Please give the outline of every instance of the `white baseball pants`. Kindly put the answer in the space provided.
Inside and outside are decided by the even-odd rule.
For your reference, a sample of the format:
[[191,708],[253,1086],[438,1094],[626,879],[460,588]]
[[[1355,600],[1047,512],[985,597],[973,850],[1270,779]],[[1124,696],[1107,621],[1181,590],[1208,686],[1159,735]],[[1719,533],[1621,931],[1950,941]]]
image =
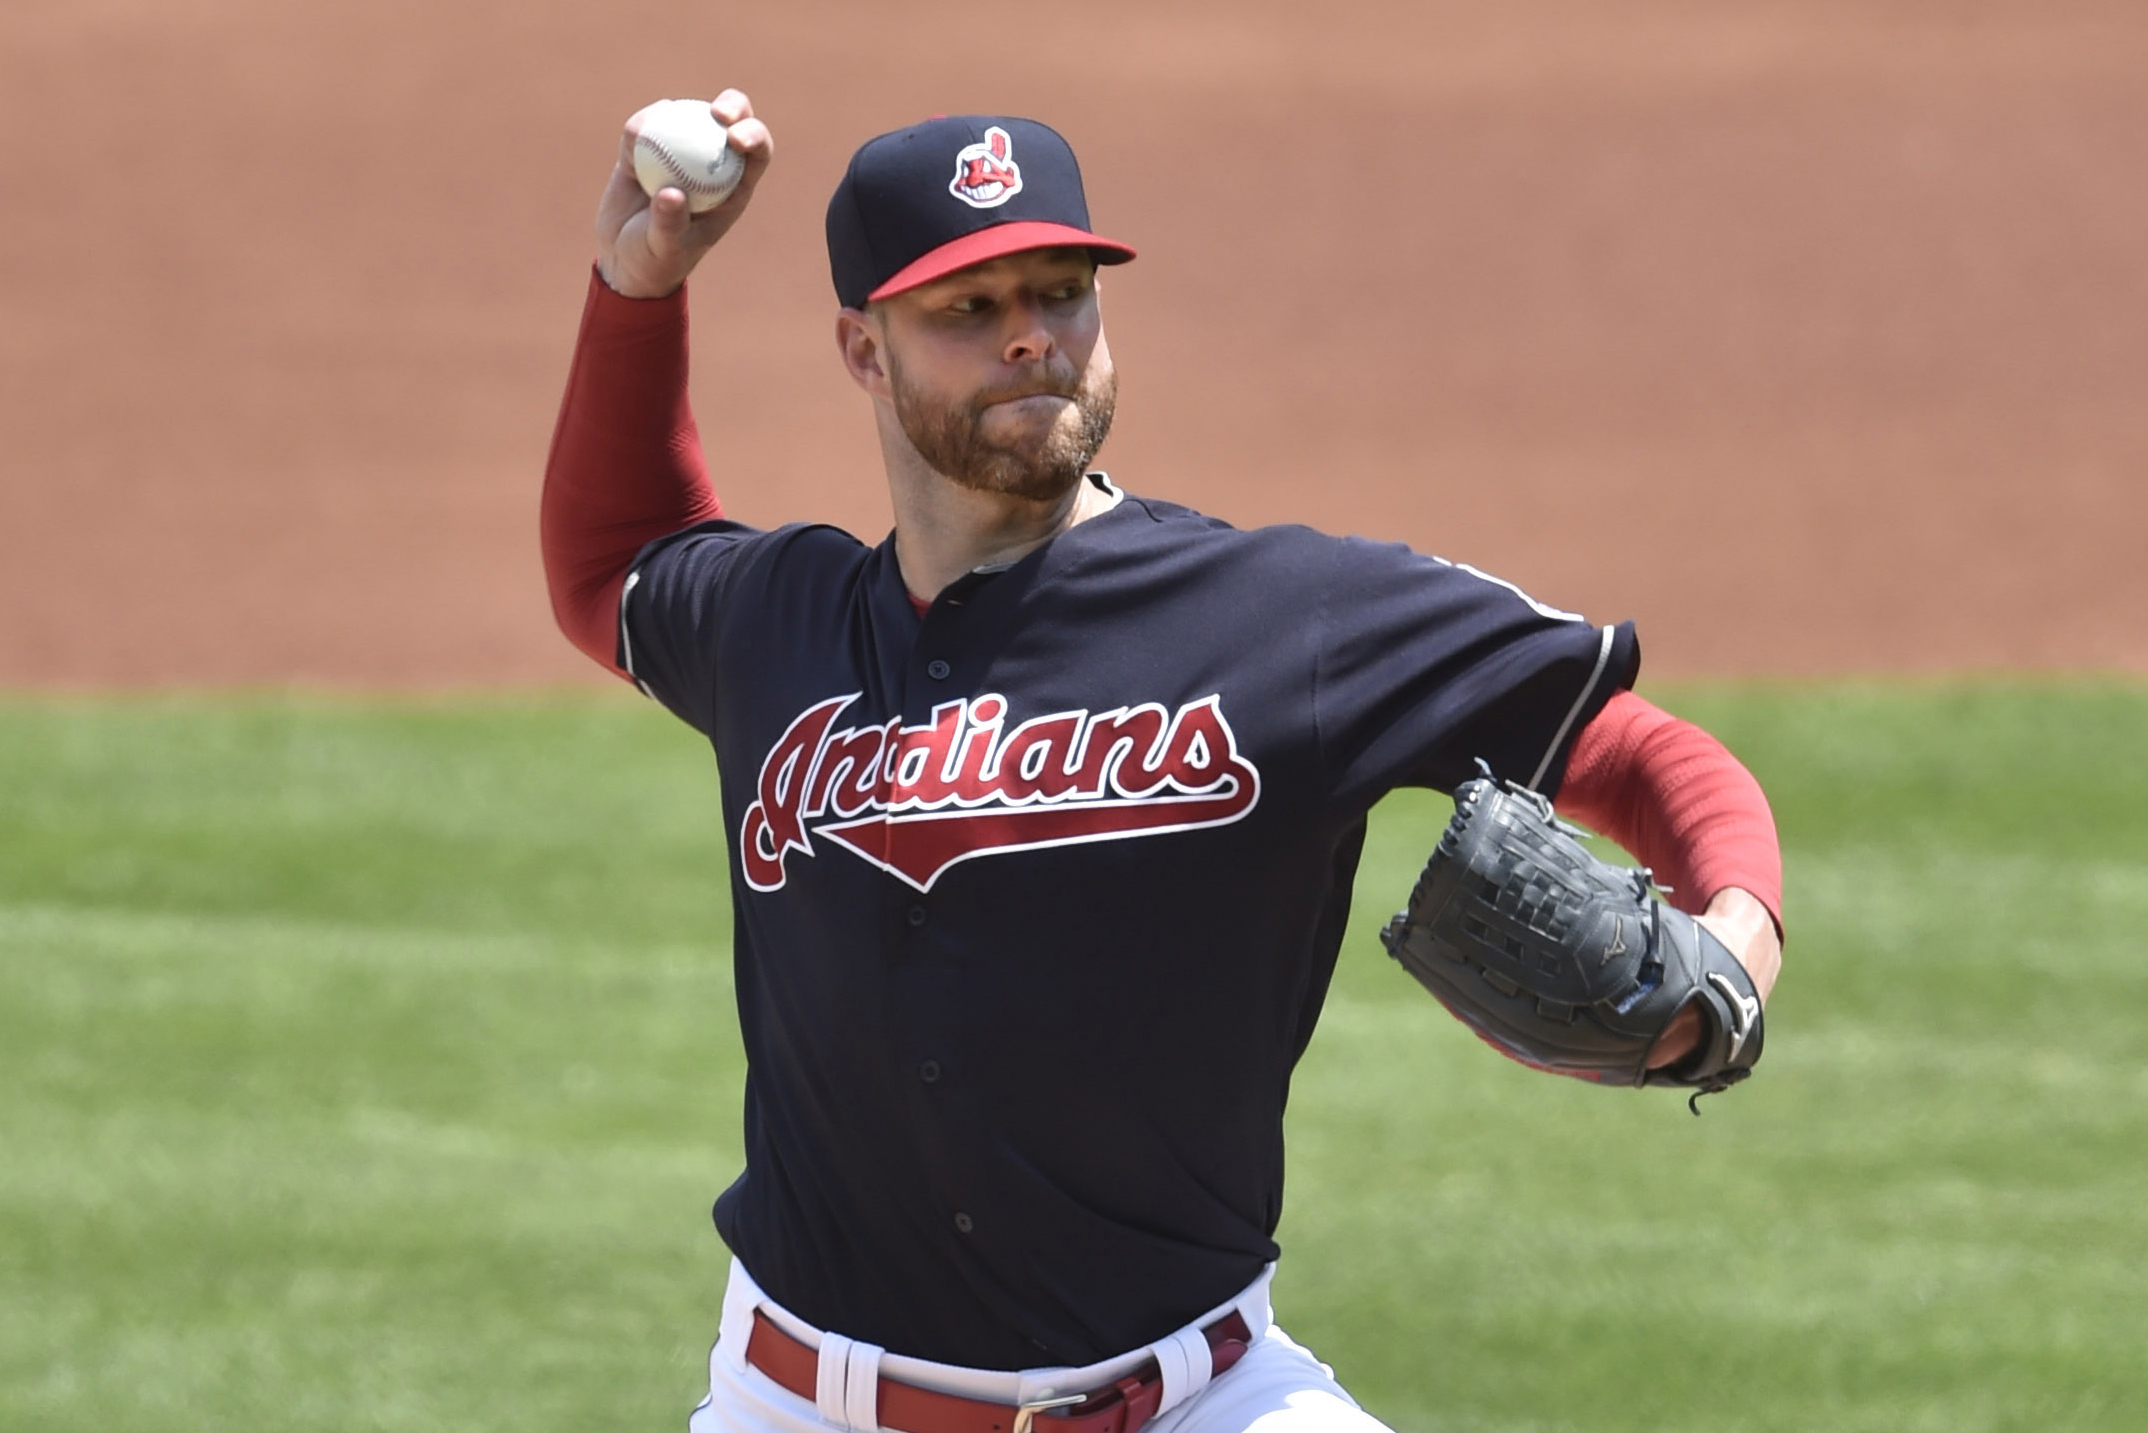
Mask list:
[[[689,1418],[689,1433],[879,1433],[871,1414],[875,1372],[910,1383],[982,1400],[1010,1403],[1047,1396],[1047,1390],[1101,1387],[1155,1357],[1165,1371],[1164,1408],[1141,1433],[1388,1433],[1384,1426],[1362,1411],[1334,1379],[1330,1369],[1272,1324],[1265,1274],[1237,1298],[1156,1344],[1083,1369],[1047,1368],[1014,1373],[959,1368],[890,1354],[814,1328],[768,1299],[734,1258],[727,1286],[719,1338],[710,1355],[710,1393]],[[744,1353],[756,1308],[802,1342],[821,1351],[823,1398],[818,1402],[796,1395],[745,1363]],[[1235,1306],[1244,1318],[1255,1340],[1234,1366],[1212,1383],[1207,1380],[1207,1343],[1200,1330]],[[1038,1418],[1037,1433],[1049,1433],[1053,1420]]]

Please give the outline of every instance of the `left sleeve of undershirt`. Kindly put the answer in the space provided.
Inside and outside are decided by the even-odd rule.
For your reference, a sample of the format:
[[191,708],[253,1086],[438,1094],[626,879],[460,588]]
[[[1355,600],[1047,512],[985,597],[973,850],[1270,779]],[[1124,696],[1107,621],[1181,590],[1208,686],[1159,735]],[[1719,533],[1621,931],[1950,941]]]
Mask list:
[[1583,824],[1620,845],[1651,870],[1675,907],[1697,915],[1721,891],[1734,886],[1749,891],[1765,905],[1782,932],[1782,862],[1776,828],[1766,797],[1753,775],[1713,736],[1625,690],[1612,697],[1576,738],[1554,805],[1560,814]]

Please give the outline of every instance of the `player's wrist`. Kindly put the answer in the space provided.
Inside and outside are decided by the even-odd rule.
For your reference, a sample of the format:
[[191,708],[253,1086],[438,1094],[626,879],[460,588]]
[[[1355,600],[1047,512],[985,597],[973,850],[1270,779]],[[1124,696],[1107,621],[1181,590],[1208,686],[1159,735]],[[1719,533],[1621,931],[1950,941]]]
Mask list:
[[1700,920],[1730,950],[1751,977],[1762,1002],[1766,1001],[1778,976],[1781,962],[1781,940],[1773,913],[1757,895],[1741,887],[1726,887],[1711,896]]
[[1703,1033],[1702,1017],[1698,1006],[1688,1005],[1674,1016],[1647,1056],[1644,1066],[1650,1070],[1660,1070],[1677,1064],[1693,1053],[1700,1045]]
[[684,289],[685,277],[681,276],[666,283],[663,278],[645,275],[620,262],[617,257],[599,253],[594,266],[596,275],[606,288],[619,297],[637,301],[658,300],[672,297]]

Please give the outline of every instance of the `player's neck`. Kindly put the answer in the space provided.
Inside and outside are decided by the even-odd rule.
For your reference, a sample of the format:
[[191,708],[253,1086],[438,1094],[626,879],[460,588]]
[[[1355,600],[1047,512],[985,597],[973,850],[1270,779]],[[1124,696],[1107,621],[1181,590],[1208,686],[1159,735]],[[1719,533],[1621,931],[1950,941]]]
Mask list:
[[906,587],[914,596],[930,600],[949,584],[977,568],[1013,563],[1069,528],[1116,505],[1119,491],[1082,479],[1060,498],[1041,501],[978,491],[960,485],[929,469],[914,473],[889,464],[891,498],[895,513],[896,555]]

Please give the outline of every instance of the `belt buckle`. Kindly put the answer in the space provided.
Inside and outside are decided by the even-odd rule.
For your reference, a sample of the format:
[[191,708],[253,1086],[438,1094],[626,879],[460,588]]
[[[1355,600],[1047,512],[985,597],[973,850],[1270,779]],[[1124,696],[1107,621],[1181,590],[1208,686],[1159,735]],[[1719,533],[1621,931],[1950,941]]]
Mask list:
[[1010,1433],[1032,1433],[1032,1422],[1038,1412],[1071,1406],[1085,1401],[1092,1395],[1081,1393],[1054,1397],[1052,1389],[1046,1388],[1038,1399],[1018,1404]]

